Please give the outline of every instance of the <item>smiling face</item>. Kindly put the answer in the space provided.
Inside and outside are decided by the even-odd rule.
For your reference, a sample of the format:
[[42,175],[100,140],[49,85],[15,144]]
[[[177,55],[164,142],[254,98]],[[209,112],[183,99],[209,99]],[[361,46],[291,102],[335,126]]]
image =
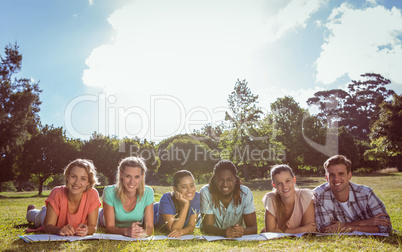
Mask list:
[[223,170],[217,173],[216,172],[215,180],[216,186],[219,192],[222,196],[227,197],[231,196],[235,188],[236,182],[236,177],[231,171],[227,170]]
[[125,193],[131,194],[136,193],[141,183],[143,178],[142,169],[138,167],[125,167],[123,171],[120,173],[120,177],[123,187]]
[[186,176],[182,178],[181,178],[178,183],[177,186],[173,186],[174,191],[181,193],[186,200],[190,201],[194,198],[196,190],[194,179],[190,176]]
[[280,196],[285,198],[294,196],[295,188],[296,177],[292,177],[292,176],[289,172],[285,171],[284,171],[277,174],[273,177],[273,185],[277,190]]
[[70,171],[66,179],[66,186],[69,190],[70,194],[75,195],[79,195],[86,191],[88,188],[89,184],[88,175],[86,169],[78,166],[74,166]]
[[342,164],[335,164],[337,165],[332,165],[327,168],[327,171],[326,178],[331,188],[331,190],[334,194],[337,198],[337,196],[346,197],[349,195],[349,182],[352,176],[351,172],[348,173],[347,170],[346,165]]

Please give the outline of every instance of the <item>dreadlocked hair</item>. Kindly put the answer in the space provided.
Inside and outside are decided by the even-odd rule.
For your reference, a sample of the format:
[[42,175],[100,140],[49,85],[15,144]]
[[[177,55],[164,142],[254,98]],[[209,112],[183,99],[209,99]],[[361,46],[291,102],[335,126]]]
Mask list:
[[232,162],[228,160],[221,160],[215,165],[213,170],[213,174],[209,181],[209,190],[211,194],[212,198],[213,207],[217,207],[221,214],[221,208],[219,202],[219,192],[215,182],[216,176],[216,174],[224,170],[228,170],[229,171],[235,176],[236,180],[235,187],[234,185],[233,198],[232,196],[233,202],[235,207],[241,204],[242,200],[241,199],[241,193],[245,193],[241,190],[240,186],[242,183],[240,179],[237,175],[237,168]]
[[[286,209],[277,190],[274,187],[274,204],[276,216],[278,227],[281,231],[285,232],[286,228],[286,224],[288,220],[286,217]],[[273,183],[274,176],[283,172],[289,172],[293,179],[295,176],[291,168],[287,165],[275,165],[275,166],[271,168],[270,174],[272,183]]]

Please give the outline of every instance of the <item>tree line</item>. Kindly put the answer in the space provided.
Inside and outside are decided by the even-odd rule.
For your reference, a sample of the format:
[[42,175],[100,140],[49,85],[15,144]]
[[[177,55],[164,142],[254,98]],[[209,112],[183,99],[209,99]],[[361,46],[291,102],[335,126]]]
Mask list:
[[322,162],[331,154],[343,154],[348,156],[354,165],[353,169],[362,168],[374,170],[386,167],[395,167],[402,163],[402,136],[398,127],[402,122],[402,97],[386,87],[392,82],[379,74],[367,73],[361,75],[362,80],[352,80],[346,90],[340,89],[318,91],[306,103],[317,108],[318,114],[310,114],[308,110],[303,108],[290,96],[279,98],[270,105],[270,111],[264,113],[262,108],[258,104],[258,96],[252,93],[246,80],[237,80],[227,100],[229,109],[225,115],[225,120],[217,124],[207,124],[191,133],[172,136],[158,143],[136,137],[119,139],[114,136],[107,136],[94,132],[89,140],[73,139],[67,137],[62,127],[41,124],[39,114],[41,101],[39,83],[27,78],[16,78],[17,73],[21,70],[22,56],[18,50],[18,44],[5,46],[4,56],[0,56],[0,168],[1,172],[0,183],[11,181],[22,191],[27,180],[35,183],[41,195],[43,185],[62,184],[64,179],[60,175],[68,162],[76,158],[87,158],[93,161],[105,184],[114,183],[117,164],[124,157],[131,155],[142,156],[146,161],[148,169],[147,182],[151,184],[163,184],[171,182],[172,175],[176,170],[185,169],[191,171],[199,182],[205,182],[215,163],[221,159],[229,159],[237,165],[242,176],[245,180],[266,176],[270,166],[279,163],[289,164],[297,174],[316,174],[322,172]]

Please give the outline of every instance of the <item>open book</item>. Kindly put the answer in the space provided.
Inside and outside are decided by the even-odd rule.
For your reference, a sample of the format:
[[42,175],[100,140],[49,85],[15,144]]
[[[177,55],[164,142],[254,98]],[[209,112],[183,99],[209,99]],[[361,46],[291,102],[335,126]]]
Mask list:
[[182,240],[199,239],[203,239],[203,236],[189,235],[185,235],[179,238],[175,238],[164,235],[160,235],[150,236],[142,238],[131,238],[126,236],[114,234],[94,233],[93,235],[89,235],[84,237],[74,236],[61,236],[52,234],[48,234],[26,235],[19,237],[28,243],[35,242],[58,241],[66,241],[71,242],[75,241],[92,240],[105,240],[126,241],[138,241],[161,240]]
[[280,238],[285,237],[295,237],[299,238],[304,235],[315,235],[319,236],[336,235],[352,235],[380,236],[389,236],[389,233],[368,233],[355,231],[350,233],[301,233],[297,234],[281,233],[274,233],[270,232],[250,235],[245,235],[241,237],[237,238],[229,238],[221,236],[209,236],[189,235],[185,235],[180,238],[175,238],[169,237],[165,235],[160,235],[150,236],[142,238],[131,238],[126,236],[113,234],[95,233],[91,235],[83,237],[73,236],[62,236],[50,234],[25,235],[19,237],[28,243],[35,242],[58,241],[67,241],[71,242],[75,241],[92,240],[106,240],[129,241],[172,240],[191,240],[193,239],[210,241],[223,240],[248,241],[263,241],[267,240]]

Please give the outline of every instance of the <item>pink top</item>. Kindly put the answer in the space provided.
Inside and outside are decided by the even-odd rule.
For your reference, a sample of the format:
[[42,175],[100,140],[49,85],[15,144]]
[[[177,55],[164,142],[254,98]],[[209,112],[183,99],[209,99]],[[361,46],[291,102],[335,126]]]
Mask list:
[[[302,217],[304,213],[305,213],[311,202],[313,197],[313,191],[308,189],[299,189],[295,188],[295,203],[293,212],[287,223],[287,228],[296,228],[301,226],[302,222]],[[275,192],[270,192],[264,195],[262,200],[266,209],[275,217],[276,217],[275,209],[274,204],[275,206],[275,199],[274,201]]]
[[101,206],[101,201],[100,201],[98,192],[96,189],[92,188],[87,191],[83,193],[78,210],[75,214],[70,214],[68,210],[68,189],[64,186],[58,186],[53,189],[48,197],[45,202],[51,205],[58,217],[57,221],[56,226],[61,228],[68,224],[75,228],[81,223],[87,224],[87,216],[97,208]]

